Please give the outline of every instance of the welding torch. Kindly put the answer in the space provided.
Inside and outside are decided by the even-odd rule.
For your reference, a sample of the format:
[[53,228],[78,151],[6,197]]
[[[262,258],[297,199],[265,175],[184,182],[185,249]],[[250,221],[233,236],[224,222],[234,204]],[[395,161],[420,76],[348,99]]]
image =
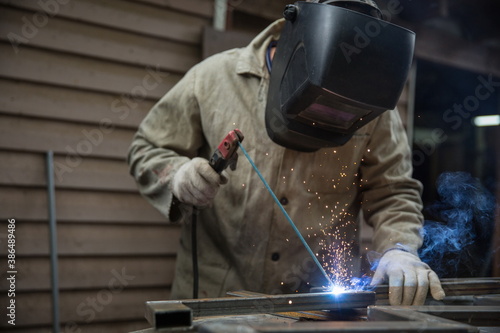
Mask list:
[[[231,170],[235,170],[238,156],[236,152],[241,141],[243,141],[244,137],[240,130],[234,129],[228,133],[224,139],[220,143],[212,155],[209,161],[209,165],[220,175],[228,166]],[[195,206],[193,209],[191,229],[192,254],[193,274],[193,298],[198,298],[199,280],[198,266],[197,249],[197,218],[198,210]]]
[[240,130],[236,129],[229,132],[226,137],[222,140],[213,154],[209,161],[210,166],[218,173],[220,174],[229,166],[231,170],[235,170],[238,156],[236,152],[239,146],[238,143],[243,141],[244,137]]

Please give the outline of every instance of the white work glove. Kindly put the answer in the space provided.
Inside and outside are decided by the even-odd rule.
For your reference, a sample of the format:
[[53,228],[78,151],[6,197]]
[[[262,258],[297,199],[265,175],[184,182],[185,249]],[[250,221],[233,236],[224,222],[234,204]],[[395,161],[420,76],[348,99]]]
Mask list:
[[206,159],[196,157],[183,165],[182,165],[174,175],[172,181],[172,191],[174,195],[180,202],[196,206],[206,206],[210,204],[216,195],[221,184],[227,183],[227,178],[218,174],[210,165]]
[[399,249],[394,249],[388,251],[381,257],[371,283],[374,286],[388,281],[389,287],[389,301],[391,305],[423,305],[429,290],[433,298],[437,300],[441,300],[445,297],[445,293],[441,286],[440,280],[435,272],[426,264],[421,261],[417,256]]

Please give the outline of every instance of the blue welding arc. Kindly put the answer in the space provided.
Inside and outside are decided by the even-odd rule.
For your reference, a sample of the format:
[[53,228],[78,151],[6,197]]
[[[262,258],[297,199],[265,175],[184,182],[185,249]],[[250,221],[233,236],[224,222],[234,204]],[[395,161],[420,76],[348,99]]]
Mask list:
[[288,214],[282,205],[277,197],[274,193],[265,179],[245,149],[239,141],[238,143],[240,148],[263,183],[286,218],[299,238],[302,243],[312,258],[315,263],[318,267],[330,285],[332,285],[331,280],[313,252]]

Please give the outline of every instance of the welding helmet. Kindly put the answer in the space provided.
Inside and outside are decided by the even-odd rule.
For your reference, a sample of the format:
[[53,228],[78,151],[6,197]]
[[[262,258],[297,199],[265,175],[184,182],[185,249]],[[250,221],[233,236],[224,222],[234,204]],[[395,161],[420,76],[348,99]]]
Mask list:
[[284,13],[286,21],[279,40],[273,60],[265,116],[267,133],[274,142],[288,148],[300,151],[315,151],[321,148],[343,145],[351,138],[354,132],[387,110],[394,109],[407,79],[413,56],[415,36],[413,32],[385,21],[377,5],[371,0],[332,0],[321,3],[300,1],[286,7]]

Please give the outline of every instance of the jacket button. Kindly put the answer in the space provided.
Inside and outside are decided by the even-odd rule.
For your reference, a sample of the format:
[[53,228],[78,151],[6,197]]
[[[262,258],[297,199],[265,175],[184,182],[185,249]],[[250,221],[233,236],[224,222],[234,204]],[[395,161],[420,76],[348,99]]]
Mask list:
[[273,260],[271,261],[277,261],[281,258],[280,257],[279,253],[275,252],[276,253],[272,253],[271,259]]
[[290,202],[289,201],[286,197],[282,197],[280,200],[280,202],[282,205],[286,205]]

